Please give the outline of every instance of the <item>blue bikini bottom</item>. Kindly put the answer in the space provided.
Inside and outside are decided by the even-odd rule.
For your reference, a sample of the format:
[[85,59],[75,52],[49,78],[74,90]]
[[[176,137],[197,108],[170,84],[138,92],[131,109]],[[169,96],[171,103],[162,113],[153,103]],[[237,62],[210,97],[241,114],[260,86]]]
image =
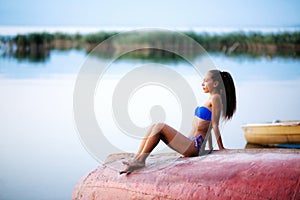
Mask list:
[[204,139],[202,135],[200,134],[199,136],[195,137],[189,137],[190,140],[194,141],[195,148],[196,147],[197,147],[200,153],[201,149],[201,147],[204,142]]

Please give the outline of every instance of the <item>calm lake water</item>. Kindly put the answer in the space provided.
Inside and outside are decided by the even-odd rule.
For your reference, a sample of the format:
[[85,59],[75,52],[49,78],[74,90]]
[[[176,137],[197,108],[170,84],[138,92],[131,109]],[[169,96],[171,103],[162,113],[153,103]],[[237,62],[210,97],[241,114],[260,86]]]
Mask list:
[[[70,199],[74,186],[80,178],[100,164],[88,153],[81,142],[74,120],[73,111],[73,92],[77,75],[86,57],[85,52],[72,50],[70,51],[52,51],[49,58],[44,62],[18,61],[14,58],[0,57],[0,90],[1,94],[0,105],[0,156],[1,160],[0,181],[0,199]],[[291,58],[255,59],[243,56],[237,57],[229,57],[219,54],[212,54],[211,58],[219,69],[230,71],[234,78],[237,91],[238,108],[234,118],[221,126],[223,141],[226,148],[244,148],[246,144],[241,127],[247,123],[269,122],[275,120],[300,120],[300,60]],[[114,63],[108,72],[110,76],[101,78],[104,84],[103,88],[98,87],[95,96],[95,112],[99,124],[108,140],[123,151],[130,152],[135,151],[138,147],[139,140],[123,136],[111,115],[111,110],[105,105],[111,100],[103,98],[103,94],[110,94],[116,84],[124,73],[148,61],[125,60]],[[131,97],[128,108],[129,115],[134,123],[143,126],[149,125],[149,110],[154,105],[161,105],[165,110],[167,123],[177,128],[181,122],[181,108],[175,96],[165,88],[158,85],[152,85],[139,88]],[[201,77],[195,75],[192,68],[185,63],[176,63],[168,62],[163,64],[175,70],[191,84],[197,98],[197,103],[201,104],[207,97],[201,93]],[[187,123],[186,130],[191,126]]]

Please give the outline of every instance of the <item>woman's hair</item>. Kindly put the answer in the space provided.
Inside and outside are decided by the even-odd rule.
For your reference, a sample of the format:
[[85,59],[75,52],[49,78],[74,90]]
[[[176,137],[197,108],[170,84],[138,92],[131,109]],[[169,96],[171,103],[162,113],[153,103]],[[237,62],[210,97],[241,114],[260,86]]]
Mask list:
[[[218,70],[211,70],[209,71],[212,75],[212,79],[219,82],[219,86],[222,99],[223,107],[223,117],[227,120],[231,119],[233,115],[236,110],[236,95],[235,86],[232,77],[229,72],[222,71],[222,72]],[[224,91],[225,89],[225,93]]]

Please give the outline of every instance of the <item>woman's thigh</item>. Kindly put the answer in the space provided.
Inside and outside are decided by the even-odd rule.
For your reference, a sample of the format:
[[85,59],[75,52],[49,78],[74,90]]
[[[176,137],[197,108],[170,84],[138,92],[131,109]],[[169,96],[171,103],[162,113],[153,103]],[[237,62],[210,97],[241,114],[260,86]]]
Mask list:
[[159,124],[157,125],[160,130],[160,134],[162,134],[162,136],[161,138],[168,146],[176,151],[181,154],[188,157],[191,156],[197,156],[199,152],[197,147],[195,147],[194,142],[178,131],[170,126],[166,124]]

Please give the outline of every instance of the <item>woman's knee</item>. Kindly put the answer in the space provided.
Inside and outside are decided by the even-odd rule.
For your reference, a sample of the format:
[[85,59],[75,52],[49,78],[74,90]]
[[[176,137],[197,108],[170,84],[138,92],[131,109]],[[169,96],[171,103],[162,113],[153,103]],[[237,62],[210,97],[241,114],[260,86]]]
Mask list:
[[164,123],[156,123],[155,125],[154,123],[153,130],[155,130],[155,132],[156,132],[159,133],[157,132],[162,132],[162,131],[167,125]]
[[164,127],[166,127],[166,124],[164,123],[155,123],[157,124],[153,124],[150,128],[151,128],[151,135],[153,136],[159,134],[163,134],[164,130]]

